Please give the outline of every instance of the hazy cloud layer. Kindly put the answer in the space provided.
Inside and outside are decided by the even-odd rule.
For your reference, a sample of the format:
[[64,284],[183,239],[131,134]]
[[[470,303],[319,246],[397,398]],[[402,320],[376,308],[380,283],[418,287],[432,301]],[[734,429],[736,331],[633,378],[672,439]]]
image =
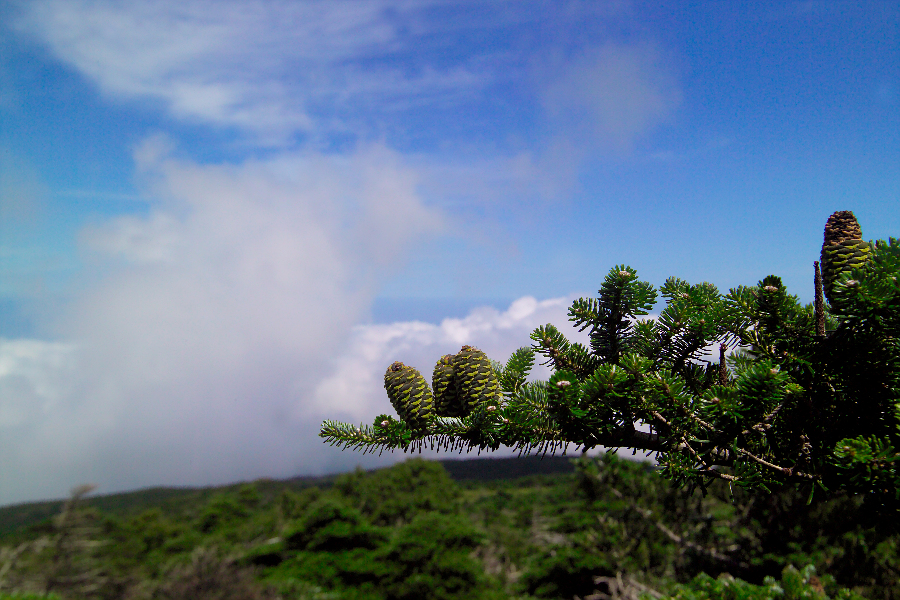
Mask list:
[[558,137],[587,151],[600,147],[616,151],[628,150],[632,144],[652,131],[669,117],[680,101],[680,93],[677,83],[659,50],[649,44],[633,44],[629,45],[608,43],[598,48],[591,48],[558,66],[559,73],[543,93],[543,99]]
[[389,269],[401,268],[412,243],[441,231],[445,219],[416,194],[417,175],[390,151],[374,145],[351,156],[296,154],[235,165],[200,165],[171,157],[165,140],[157,137],[135,152],[152,210],[145,216],[125,216],[84,229],[81,239],[95,279],[54,323],[61,343],[6,339],[0,342],[0,456],[0,503],[64,495],[72,485],[93,481],[106,492],[149,485],[218,483],[248,478],[322,472],[378,462],[324,447],[315,433],[324,417],[366,421],[390,409],[382,384],[383,371],[392,360],[403,360],[428,373],[438,357],[472,343],[502,361],[518,346],[529,344],[528,333],[545,322],[565,323],[566,300],[519,299],[507,310],[479,309],[463,319],[446,319],[439,325],[413,322],[354,327],[372,301],[378,279]]
[[[159,140],[152,140],[136,153],[153,202],[147,217],[124,216],[85,230],[82,240],[95,274],[76,302],[56,318],[55,330],[71,350],[63,359],[59,347],[26,340],[5,342],[14,357],[28,349],[33,359],[8,362],[4,377],[5,426],[21,433],[5,431],[0,442],[19,458],[6,464],[18,473],[6,476],[0,501],[60,493],[78,481],[59,482],[58,477],[94,480],[107,488],[159,482],[184,483],[227,480],[232,477],[309,471],[304,449],[321,452],[301,408],[353,325],[368,308],[383,270],[401,265],[409,243],[441,230],[442,216],[422,203],[415,190],[416,177],[395,154],[376,146],[350,156],[286,155],[264,162],[210,166],[170,159]],[[42,410],[13,411],[19,401]]]
[[32,165],[7,147],[0,145],[0,302],[10,299],[25,298],[32,300],[44,290],[43,279],[58,266],[61,261],[54,249],[40,246],[36,235],[46,218],[48,189],[42,181],[38,170]]
[[[0,423],[5,431],[0,445],[5,461],[0,473],[0,503],[61,496],[79,482],[99,483],[102,493],[151,485],[193,485],[229,482],[259,477],[331,472],[362,464],[373,466],[404,459],[403,453],[388,453],[379,458],[326,448],[316,435],[321,421],[327,418],[369,423],[376,414],[393,411],[383,389],[383,371],[394,360],[402,360],[429,375],[439,355],[456,352],[462,344],[474,344],[496,359],[505,360],[518,346],[529,344],[528,334],[536,326],[552,321],[566,330],[567,298],[538,301],[527,296],[514,302],[505,312],[490,308],[477,309],[463,319],[447,319],[439,324],[413,322],[360,326],[297,342],[304,322],[283,324],[282,334],[266,340],[249,339],[239,323],[219,316],[221,330],[191,331],[196,345],[205,345],[204,353],[191,353],[191,344],[169,332],[168,339],[151,332],[160,321],[137,323],[154,318],[138,307],[131,313],[131,330],[118,330],[126,319],[116,319],[76,345],[20,340],[0,340]],[[98,305],[82,317],[98,319],[107,306]],[[168,308],[191,299],[170,294]],[[295,350],[275,356],[271,348],[293,346]],[[548,369],[538,366],[532,375],[545,376]],[[584,335],[570,330],[571,338],[584,341]],[[129,293],[111,286],[110,293]],[[143,348],[132,348],[136,339]]]

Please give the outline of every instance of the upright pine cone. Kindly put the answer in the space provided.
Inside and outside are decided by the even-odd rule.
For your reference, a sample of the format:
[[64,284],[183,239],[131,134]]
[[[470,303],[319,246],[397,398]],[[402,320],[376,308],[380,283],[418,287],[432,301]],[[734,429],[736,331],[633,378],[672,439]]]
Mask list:
[[455,355],[445,355],[438,360],[434,368],[432,384],[434,392],[434,406],[436,414],[443,417],[456,417],[465,416],[468,412],[468,406],[463,398],[459,393],[457,379],[454,365]]
[[433,416],[434,410],[431,390],[424,378],[417,370],[400,362],[394,362],[387,370],[385,374],[384,383],[388,396],[399,417],[411,427],[417,429],[424,429],[428,422]]
[[862,267],[868,260],[869,246],[862,238],[861,229],[855,217],[851,211],[837,211],[828,218],[824,232],[824,241],[821,253],[821,261],[823,285],[825,296],[832,303],[832,292],[835,281],[844,273],[848,273],[854,268]]
[[466,407],[466,415],[488,401],[499,405],[501,393],[499,382],[488,357],[482,351],[467,345],[462,347],[459,353],[455,355],[453,364],[458,385],[458,393]]

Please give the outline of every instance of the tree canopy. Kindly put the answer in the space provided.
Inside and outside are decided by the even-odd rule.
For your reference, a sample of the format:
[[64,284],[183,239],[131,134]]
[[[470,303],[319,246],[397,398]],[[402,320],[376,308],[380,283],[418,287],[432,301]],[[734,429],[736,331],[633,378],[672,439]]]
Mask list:
[[[896,239],[866,243],[853,213],[841,210],[828,218],[820,262],[814,262],[816,302],[803,306],[775,274],[724,294],[708,282],[693,284],[672,276],[658,290],[626,265],[613,266],[600,286],[598,297],[576,299],[568,310],[569,320],[589,335],[589,345],[571,342],[551,323],[531,333],[532,345],[516,350],[504,365],[469,346],[438,360],[430,387],[418,370],[397,361],[387,368],[384,385],[400,419],[380,414],[370,426],[324,421],[320,435],[329,443],[368,452],[395,449],[497,450],[502,445],[529,452],[554,452],[574,444],[577,448],[625,448],[653,455],[665,476],[686,487],[703,489],[716,478],[753,491],[793,485],[815,492],[863,494],[877,512],[900,512],[900,474],[898,470],[900,435],[900,243]],[[553,369],[549,381],[527,380],[538,356]],[[660,295],[666,304],[654,318],[650,316]]]

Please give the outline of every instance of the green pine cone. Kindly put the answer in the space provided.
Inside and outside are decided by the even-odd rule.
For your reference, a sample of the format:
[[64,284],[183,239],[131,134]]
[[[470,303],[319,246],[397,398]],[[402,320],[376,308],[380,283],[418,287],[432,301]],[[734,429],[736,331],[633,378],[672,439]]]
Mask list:
[[454,367],[457,380],[459,396],[466,405],[466,414],[491,401],[495,407],[500,404],[501,392],[499,382],[488,357],[481,351],[476,348],[465,345],[454,358]]
[[386,371],[384,385],[390,400],[399,417],[410,426],[416,429],[424,429],[434,415],[434,409],[431,391],[423,376],[415,369],[400,362],[394,362]]
[[468,412],[468,407],[458,390],[457,380],[454,365],[455,356],[445,355],[439,359],[434,369],[432,384],[434,392],[434,407],[437,415],[443,417],[458,417],[465,416]]
[[849,239],[833,245],[823,246],[821,257],[823,288],[826,297],[831,303],[833,286],[843,273],[849,273],[855,268],[859,268],[865,265],[868,259],[869,245],[861,239]]
[[832,292],[834,283],[844,273],[848,273],[854,268],[862,267],[868,259],[869,246],[862,238],[862,231],[852,211],[836,211],[828,218],[824,232],[824,240],[821,252],[821,267],[824,295],[832,303]]

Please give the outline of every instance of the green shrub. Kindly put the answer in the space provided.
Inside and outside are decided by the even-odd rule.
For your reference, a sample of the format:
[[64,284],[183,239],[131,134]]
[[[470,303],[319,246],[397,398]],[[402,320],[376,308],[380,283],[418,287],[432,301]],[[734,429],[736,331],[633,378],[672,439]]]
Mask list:
[[354,548],[376,548],[386,537],[381,530],[366,523],[358,510],[349,507],[337,500],[330,498],[324,498],[310,506],[298,524],[286,533],[286,549],[291,550],[300,550],[332,552]]
[[261,545],[254,547],[245,554],[241,560],[242,564],[266,567],[272,567],[278,565],[284,560],[285,554],[285,546],[283,541],[279,540],[275,542],[267,542]]
[[361,512],[375,525],[393,525],[399,522],[410,522],[415,515],[425,511],[435,511],[443,513],[455,512],[460,494],[459,488],[440,464],[420,459],[411,459],[394,466],[371,473],[365,473],[360,470],[340,476],[335,483],[335,489],[360,508]]
[[591,594],[594,589],[594,576],[613,574],[605,557],[593,552],[586,552],[579,548],[560,546],[553,546],[533,558],[529,567],[523,575],[519,583],[521,591],[538,598],[572,598],[576,596],[583,597]]
[[362,548],[353,548],[330,552],[298,552],[270,572],[267,577],[268,581],[285,580],[304,581],[328,590],[343,592],[351,589],[366,597],[383,598],[382,594],[378,592],[381,583],[388,575],[389,568],[376,552]]
[[721,575],[717,580],[704,573],[697,576],[689,584],[678,586],[677,590],[669,600],[842,600],[864,600],[860,596],[845,588],[836,588],[832,579],[826,576],[822,578],[817,577],[814,568],[810,565],[799,571],[791,565],[783,570],[780,582],[771,577],[767,577],[763,585],[754,585],[727,575]]
[[249,512],[246,506],[229,496],[223,495],[216,495],[210,501],[199,519],[198,528],[202,533],[210,533],[216,530],[231,526],[242,521],[247,518]]
[[473,598],[484,582],[484,567],[471,556],[471,551],[482,541],[482,535],[464,518],[436,513],[423,513],[416,516],[410,523],[399,530],[385,558],[393,571],[385,586],[388,600],[412,600],[427,598],[437,600],[457,598]]

